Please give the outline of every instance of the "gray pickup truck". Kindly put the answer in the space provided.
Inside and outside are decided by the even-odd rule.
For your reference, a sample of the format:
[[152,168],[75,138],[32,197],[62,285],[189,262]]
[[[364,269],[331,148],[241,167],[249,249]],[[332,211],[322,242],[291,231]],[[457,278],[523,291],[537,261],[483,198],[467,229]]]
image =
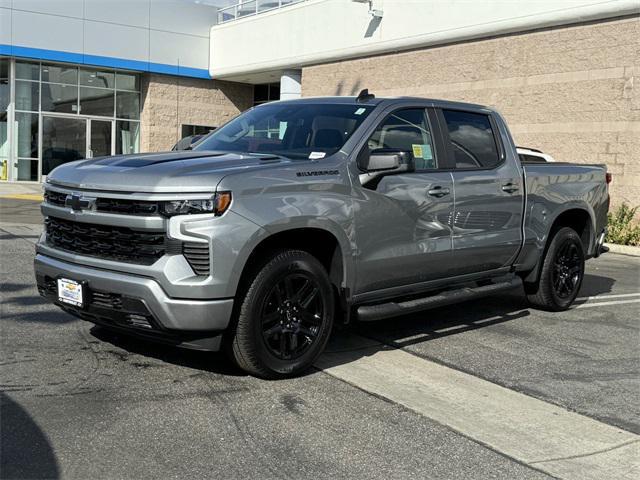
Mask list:
[[568,164],[521,164],[506,123],[496,111],[477,105],[416,98],[376,98],[364,91],[357,97],[311,98],[270,103],[250,109],[207,136],[191,151],[129,155],[76,161],[56,168],[46,179],[43,213],[46,227],[36,249],[35,273],[40,293],[72,315],[117,331],[199,350],[226,350],[245,371],[267,379],[296,375],[310,367],[323,350],[334,324],[385,319],[523,286],[531,305],[553,311],[568,309],[581,287],[585,260],[602,252],[609,201],[608,176],[605,166]]

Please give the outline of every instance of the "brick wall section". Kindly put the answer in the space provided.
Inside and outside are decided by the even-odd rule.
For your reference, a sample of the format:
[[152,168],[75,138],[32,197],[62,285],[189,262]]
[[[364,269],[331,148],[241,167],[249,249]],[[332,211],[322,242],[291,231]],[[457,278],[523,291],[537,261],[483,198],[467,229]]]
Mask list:
[[142,83],[141,151],[147,152],[168,151],[181,137],[181,125],[185,124],[196,125],[219,126],[241,112],[251,107],[253,103],[253,89],[251,85],[209,80],[204,80],[153,74],[144,75]]
[[498,109],[506,118],[518,145],[540,148],[560,161],[592,163],[606,163],[614,178],[611,188],[612,204],[625,202],[640,206],[640,17],[627,18],[568,26],[394,54],[345,61],[303,68],[302,87],[303,96],[322,95],[354,95],[364,87],[379,96],[398,96],[409,95],[438,98],[484,104]]

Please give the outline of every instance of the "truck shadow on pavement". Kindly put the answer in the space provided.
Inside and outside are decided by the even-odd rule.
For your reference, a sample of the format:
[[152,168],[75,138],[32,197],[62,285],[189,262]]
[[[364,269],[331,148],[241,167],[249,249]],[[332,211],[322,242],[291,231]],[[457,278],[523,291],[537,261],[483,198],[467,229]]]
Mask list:
[[[361,323],[357,322],[344,328],[339,328],[334,332],[327,348],[328,352],[337,349],[341,350],[345,347],[343,339],[354,333],[377,341],[380,349],[407,347],[416,344],[516,320],[530,315],[529,306],[521,287],[503,294],[408,315],[374,322]],[[247,376],[221,352],[202,352],[184,349],[127,336],[100,326],[93,326],[89,332],[97,339],[110,344],[125,351],[129,354],[153,358],[175,365],[199,370],[215,374],[234,376]],[[579,297],[599,295],[611,292],[615,279],[598,275],[586,274]],[[356,347],[348,361],[355,361],[360,357]]]
[[90,328],[90,334],[97,339],[125,351],[129,354],[152,358],[178,366],[185,367],[211,373],[229,376],[246,376],[246,374],[238,368],[221,352],[206,352],[191,350],[153,342],[138,338],[127,336],[97,325]]
[[0,460],[0,477],[8,479],[56,479],[60,477],[59,467],[52,447],[46,435],[25,409],[7,395],[0,392],[0,408],[2,413],[0,417],[0,449],[2,453]]
[[[377,351],[409,347],[438,339],[509,322],[531,316],[531,309],[522,288],[516,288],[502,294],[423,311],[408,315],[373,322],[357,323],[350,327],[348,333],[333,335],[326,350],[329,355],[321,363],[323,369],[354,362],[365,356],[373,355]],[[578,297],[594,296],[610,293],[615,282],[613,278],[590,274],[586,274]],[[528,332],[515,328],[503,328],[500,335],[513,335],[519,338],[526,336]],[[585,301],[577,301],[576,306]],[[357,334],[354,338],[350,333]],[[547,315],[553,316],[554,312]]]
[[[0,298],[4,307],[3,316],[3,320],[51,324],[63,324],[78,321],[78,319],[69,315],[52,305],[38,294],[35,285],[30,283],[17,283],[5,282],[0,285]],[[41,305],[40,309],[33,308]],[[46,310],[41,310],[43,306]]]

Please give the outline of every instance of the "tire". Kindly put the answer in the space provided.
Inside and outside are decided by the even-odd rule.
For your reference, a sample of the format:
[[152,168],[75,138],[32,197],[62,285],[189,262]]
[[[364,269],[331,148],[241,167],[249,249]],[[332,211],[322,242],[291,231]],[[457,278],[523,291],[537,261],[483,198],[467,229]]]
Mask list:
[[578,234],[571,228],[565,227],[558,230],[552,238],[543,260],[541,271],[537,283],[530,287],[527,297],[532,306],[549,311],[560,311],[567,310],[573,303],[580,289],[584,277],[585,257],[582,242]]
[[237,315],[237,323],[230,346],[230,354],[239,367],[251,375],[267,379],[275,379],[293,377],[309,369],[324,349],[332,329],[335,311],[334,291],[325,268],[318,260],[307,252],[296,250],[286,250],[273,253],[254,276],[241,300]]

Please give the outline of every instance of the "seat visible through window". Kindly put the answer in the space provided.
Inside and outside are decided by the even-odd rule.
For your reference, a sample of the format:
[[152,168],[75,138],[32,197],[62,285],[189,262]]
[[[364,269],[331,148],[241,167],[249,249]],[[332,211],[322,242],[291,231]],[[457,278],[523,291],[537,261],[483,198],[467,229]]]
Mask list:
[[416,170],[433,169],[437,167],[433,151],[431,136],[424,109],[415,108],[397,111],[388,116],[378,127],[369,139],[368,144],[370,150],[374,151],[380,149],[402,151],[414,156]]
[[313,143],[313,147],[320,149],[338,149],[342,146],[344,142],[342,133],[336,129],[321,129],[316,131]]

